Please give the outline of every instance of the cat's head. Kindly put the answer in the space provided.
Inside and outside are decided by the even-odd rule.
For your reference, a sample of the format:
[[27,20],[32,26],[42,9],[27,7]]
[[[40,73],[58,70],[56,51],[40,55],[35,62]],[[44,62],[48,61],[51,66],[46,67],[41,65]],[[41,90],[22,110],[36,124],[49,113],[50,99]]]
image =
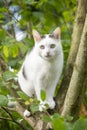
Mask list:
[[37,52],[42,58],[46,60],[50,60],[55,58],[60,54],[62,49],[61,45],[60,36],[60,28],[58,28],[60,27],[56,28],[52,34],[41,35],[35,30],[33,30],[33,35],[35,43],[35,48]]

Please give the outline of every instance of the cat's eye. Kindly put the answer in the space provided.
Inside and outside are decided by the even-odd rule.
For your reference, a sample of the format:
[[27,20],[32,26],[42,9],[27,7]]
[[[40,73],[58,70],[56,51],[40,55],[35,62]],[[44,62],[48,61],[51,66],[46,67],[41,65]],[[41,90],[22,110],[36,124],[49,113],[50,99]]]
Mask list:
[[45,49],[45,47],[46,46],[42,45],[41,44],[40,49]]
[[51,44],[50,47],[51,48],[55,48],[55,44]]

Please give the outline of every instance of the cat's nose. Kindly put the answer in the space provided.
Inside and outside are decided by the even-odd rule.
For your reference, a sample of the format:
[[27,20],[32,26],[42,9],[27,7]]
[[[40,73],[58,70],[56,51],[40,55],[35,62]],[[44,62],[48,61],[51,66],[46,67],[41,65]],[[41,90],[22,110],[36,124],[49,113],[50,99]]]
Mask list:
[[50,52],[48,52],[50,51],[46,52],[46,57],[49,57],[50,56]]
[[51,55],[50,54],[50,52],[47,52],[47,56]]

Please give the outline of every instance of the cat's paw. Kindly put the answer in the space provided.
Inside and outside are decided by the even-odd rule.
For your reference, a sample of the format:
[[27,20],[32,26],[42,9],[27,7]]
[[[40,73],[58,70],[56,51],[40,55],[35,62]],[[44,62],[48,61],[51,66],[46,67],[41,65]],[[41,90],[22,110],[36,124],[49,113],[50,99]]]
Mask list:
[[55,108],[55,104],[54,100],[49,100],[48,103],[50,109],[54,109]]
[[45,110],[46,110],[45,102],[41,102],[39,105],[39,111],[41,112]]

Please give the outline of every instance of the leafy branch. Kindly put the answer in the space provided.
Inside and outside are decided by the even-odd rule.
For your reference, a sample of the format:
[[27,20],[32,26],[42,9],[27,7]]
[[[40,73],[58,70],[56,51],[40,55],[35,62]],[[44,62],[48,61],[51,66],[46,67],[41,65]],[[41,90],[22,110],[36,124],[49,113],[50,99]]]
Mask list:
[[0,119],[11,121],[15,123],[20,126],[23,130],[30,130],[28,128],[24,126],[21,122],[16,121],[12,114],[11,113],[8,109],[9,108],[4,107],[0,107],[10,116],[10,118],[0,117]]

